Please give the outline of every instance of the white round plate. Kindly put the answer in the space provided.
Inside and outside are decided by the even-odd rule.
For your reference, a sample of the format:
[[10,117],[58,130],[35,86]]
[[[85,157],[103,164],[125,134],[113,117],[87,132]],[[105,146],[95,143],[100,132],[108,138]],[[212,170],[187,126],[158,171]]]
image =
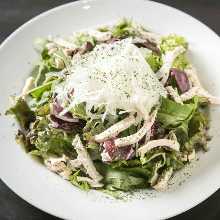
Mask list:
[[173,190],[152,196],[146,196],[140,199],[135,198],[125,202],[105,198],[97,192],[84,193],[48,170],[28,156],[14,141],[14,136],[16,128],[12,126],[13,119],[3,115],[9,105],[8,96],[20,92],[24,81],[37,57],[32,45],[33,41],[36,37],[42,37],[59,34],[64,35],[80,29],[88,28],[100,24],[111,23],[123,17],[132,18],[152,30],[163,34],[170,33],[175,33],[185,36],[190,44],[190,57],[197,68],[204,85],[212,94],[220,96],[220,71],[219,67],[220,53],[220,39],[215,33],[203,24],[190,16],[173,8],[155,2],[140,0],[133,1],[125,0],[88,0],[68,4],[58,7],[40,15],[25,24],[16,31],[0,46],[0,70],[1,74],[0,87],[0,141],[1,145],[0,152],[0,175],[2,179],[14,192],[33,205],[47,212],[65,219],[82,220],[107,220],[162,219],[167,218],[181,213],[197,205],[219,189],[220,183],[220,146],[220,113],[219,108],[213,107],[211,113],[211,134],[213,138],[209,144],[210,150],[197,163],[190,178]]

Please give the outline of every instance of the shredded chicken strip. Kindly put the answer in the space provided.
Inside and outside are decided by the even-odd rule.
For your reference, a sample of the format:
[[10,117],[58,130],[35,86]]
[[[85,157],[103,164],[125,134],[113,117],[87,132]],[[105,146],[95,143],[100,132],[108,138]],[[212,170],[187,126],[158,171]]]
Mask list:
[[157,74],[158,79],[161,79],[162,84],[165,85],[168,79],[170,70],[174,61],[176,58],[177,57],[184,52],[185,52],[185,48],[181,46],[177,47],[174,50],[166,52],[162,57],[163,63],[162,67],[160,68],[156,74]]
[[57,50],[56,45],[57,44],[50,42],[45,45],[45,46],[49,51],[56,48]]
[[64,155],[62,157],[56,158],[51,157],[47,159],[44,160],[44,162],[47,168],[53,172],[57,173],[58,174],[64,178],[64,179],[68,179],[72,172],[72,170],[68,167],[67,166],[67,161],[70,159]]
[[131,125],[135,123],[135,117],[132,115],[120,121],[109,128],[107,129],[103,132],[99,134],[94,136],[94,139],[95,141],[100,143],[105,141],[111,138],[112,138],[116,137],[119,133],[125,130],[131,126]]
[[206,90],[201,87],[194,87],[192,88],[188,91],[184,93],[180,96],[182,101],[186,101],[189,100],[195,96],[197,96],[207,98],[210,103],[213,104],[219,105],[220,103],[220,98],[218,97],[216,97],[210,94]]
[[87,173],[94,181],[98,182],[103,178],[97,171],[95,167],[91,158],[86,149],[83,145],[81,141],[79,136],[77,134],[74,139],[72,144],[75,148],[76,151],[78,155],[77,158],[84,167],[85,168]]
[[157,112],[157,110],[155,110],[151,115],[148,120],[145,120],[144,124],[140,130],[136,133],[132,135],[126,137],[115,139],[115,141],[114,142],[116,147],[122,147],[134,144],[141,140],[150,130],[155,120]]
[[54,43],[62,47],[72,49],[76,49],[77,47],[75,44],[65,40],[61,38],[54,38],[53,41]]
[[132,42],[133,44],[138,43],[142,43],[146,42],[146,39],[140,38],[141,37],[136,37],[132,39]]
[[66,167],[66,169],[65,169],[61,172],[59,174],[63,179],[68,180],[69,180],[70,175],[72,174],[72,170],[70,168]]
[[158,191],[165,191],[167,189],[168,185],[168,183],[170,179],[172,176],[173,172],[173,168],[171,166],[169,169],[164,171],[159,179],[156,184],[156,185],[153,186],[154,189]]
[[169,148],[174,150],[179,151],[180,147],[179,143],[175,140],[163,139],[157,139],[159,140],[154,140],[150,141],[146,144],[139,148],[137,152],[138,152],[138,154],[142,157],[144,157],[145,154],[151,150],[157,147],[161,146],[165,147],[169,147]]
[[161,39],[161,35],[159,34],[146,31],[142,30],[139,30],[139,32],[141,36],[141,38],[146,39],[144,40],[148,40],[157,44],[159,44]]
[[145,143],[146,143],[150,140],[151,136],[151,134],[152,133],[148,132],[145,137]]
[[173,99],[174,101],[180,104],[183,104],[182,100],[177,91],[178,90],[176,90],[171,86],[167,86],[166,89],[168,93]]
[[189,67],[184,70],[188,77],[190,82],[192,83],[192,86],[202,87],[201,83],[198,77],[198,74],[195,68],[195,66],[194,68],[191,64]]
[[194,66],[190,65],[185,71],[189,79],[192,84],[192,88],[188,91],[180,96],[180,99],[181,97],[182,101],[186,101],[192,98],[197,95],[198,96],[203,97],[208,99],[208,100],[211,104],[215,104],[219,105],[220,103],[220,98],[212,95],[207,91],[204,89],[198,77],[198,74],[196,69]]
[[51,157],[44,160],[45,165],[49,168],[47,169],[49,169],[54,172],[58,172],[62,171],[66,168],[66,164],[65,164],[67,160],[66,161],[66,156],[64,155],[61,157],[57,158]]
[[89,30],[88,33],[89,35],[94,37],[98,42],[104,42],[110,40],[112,36],[112,33],[109,31],[105,32],[101,32],[97,30]]
[[77,159],[73,159],[75,160],[70,160],[69,163],[70,167],[74,169],[78,168],[83,164]]

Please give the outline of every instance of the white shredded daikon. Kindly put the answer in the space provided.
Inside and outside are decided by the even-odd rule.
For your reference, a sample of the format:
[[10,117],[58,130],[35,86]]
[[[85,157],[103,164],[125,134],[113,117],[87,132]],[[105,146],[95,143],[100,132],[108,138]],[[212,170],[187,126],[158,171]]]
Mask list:
[[64,114],[74,106],[79,103],[85,102],[86,104],[87,111],[91,109],[94,106],[105,105],[106,112],[115,115],[116,113],[116,109],[122,109],[128,112],[136,112],[145,117],[148,115],[151,110],[159,101],[160,96],[166,96],[166,91],[162,84],[161,84],[138,48],[132,44],[132,39],[126,39],[110,44],[101,44],[96,46],[92,52],[84,55],[77,54],[73,59],[71,73],[67,78],[62,90],[58,89],[58,96],[60,100],[66,101],[65,98],[69,92],[74,88],[74,98],[72,99],[70,105],[60,114]]

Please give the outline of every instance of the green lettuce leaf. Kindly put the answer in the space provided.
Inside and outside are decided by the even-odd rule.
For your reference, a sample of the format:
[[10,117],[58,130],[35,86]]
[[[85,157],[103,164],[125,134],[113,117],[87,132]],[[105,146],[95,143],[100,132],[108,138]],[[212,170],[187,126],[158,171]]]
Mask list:
[[162,125],[163,127],[168,128],[174,128],[179,126],[185,121],[189,120],[192,116],[194,112],[197,107],[197,102],[195,99],[193,103],[183,104],[184,105],[175,102],[166,98],[162,98],[162,102],[160,108],[158,112],[157,119]]
[[134,189],[141,188],[145,188],[146,186],[146,182],[144,178],[140,177],[136,177],[129,173],[128,172],[116,170],[111,169],[107,171],[107,172],[104,180],[107,185],[107,189],[116,190],[128,191]]
[[168,99],[163,98],[161,107],[158,113],[157,119],[162,125],[165,129],[172,129],[174,132],[181,147],[181,149],[185,149],[190,137],[189,138],[189,133],[191,129],[189,126],[190,122],[198,108],[198,99],[196,96],[195,98],[191,100],[187,103],[182,105]]
[[187,58],[185,53],[183,53],[179,55],[174,61],[172,67],[177,69],[182,70],[186,69],[189,64],[189,62]]
[[[40,98],[40,99],[33,98],[28,101],[28,103],[32,111],[34,111],[36,114],[36,116],[39,110],[41,112],[40,108],[45,105],[49,105],[51,103],[52,99],[52,95],[51,91],[45,91]],[[44,115],[40,115],[38,116],[42,116]]]
[[43,38],[36,38],[34,41],[34,46],[38,53],[39,51],[40,53],[45,49],[46,45],[49,41],[47,39]]
[[134,167],[141,166],[141,163],[139,159],[132,159],[130,160],[121,160],[112,162],[110,165],[113,169],[115,168],[130,167]]
[[50,103],[46,103],[46,104],[39,106],[38,107],[35,112],[37,116],[45,116],[50,114]]
[[206,133],[203,131],[205,130],[201,131],[192,136],[189,140],[185,145],[185,148],[189,151],[190,151],[195,148],[202,148],[204,151],[208,151],[207,143],[209,139],[210,140]]
[[[98,113],[95,113],[97,117],[98,118],[92,119],[88,119],[84,128],[83,129],[83,134],[84,140],[90,140],[92,136],[93,136],[102,132],[117,122],[117,118],[113,117],[110,115],[106,115],[106,117],[104,121],[101,120],[103,112],[98,115]],[[101,111],[99,108],[98,112]]]
[[35,87],[42,85],[46,78],[46,74],[50,72],[55,72],[59,70],[54,66],[54,60],[52,56],[48,54],[48,50],[44,48],[41,53],[41,59],[38,64],[34,67],[31,73],[31,74],[35,79],[35,83],[34,81]]
[[29,91],[29,93],[32,97],[38,99],[42,97],[40,96],[42,96],[44,92],[49,91],[50,91],[52,86],[54,82],[52,81],[50,81],[46,83],[33,89]]
[[15,139],[17,143],[18,144],[24,148],[26,152],[28,152],[32,151],[35,147],[35,146],[31,144],[30,140],[25,134],[25,133],[20,130],[19,129],[16,135]]
[[188,120],[187,120],[183,122],[180,125],[174,129],[175,134],[179,143],[180,143],[181,147],[185,145],[184,144],[189,140],[188,129],[189,131],[188,124]]
[[208,115],[205,115],[207,114],[202,112],[198,109],[193,116],[189,123],[189,136],[191,137],[200,131],[204,129],[207,129],[209,125]]
[[124,19],[123,18],[120,22],[113,27],[112,32],[113,37],[120,38],[125,38],[130,36],[134,36],[135,34],[134,27],[133,29],[132,21],[130,20]]
[[168,52],[166,51],[170,51],[179,46],[182,46],[187,49],[188,45],[188,44],[185,39],[184,37],[173,34],[166,36],[161,39],[160,48],[163,53]]
[[42,118],[34,122],[32,129],[28,135],[30,138],[32,144],[35,145],[36,149],[40,151],[42,156],[49,154],[60,156],[63,154],[75,155],[74,149],[73,149],[72,145],[72,141],[75,135],[78,131],[77,130],[70,134],[68,132],[68,134],[61,130],[55,129],[49,126],[49,122],[47,118]]
[[32,111],[31,110],[27,103],[23,98],[19,98],[16,102],[14,106],[12,106],[9,110],[8,109],[6,113],[7,115],[10,114],[15,115],[15,117],[17,120],[22,130],[26,130],[28,129],[31,122],[35,121],[35,113]]
[[59,59],[63,61],[64,66],[63,66],[58,69],[63,69],[64,67],[69,68],[70,68],[71,62],[71,61],[70,57],[66,56],[63,51],[62,49],[58,49],[58,50],[54,52],[51,56],[52,60],[53,58],[52,65],[53,67],[58,68],[55,63],[54,59],[58,58]]
[[110,28],[107,26],[101,26],[103,27],[99,27],[97,30],[101,32],[106,32],[110,31]]
[[187,150],[191,150],[196,147],[200,147],[204,149],[206,151],[208,150],[207,146],[207,142],[208,142],[210,138],[207,131],[209,126],[208,115],[205,113],[198,110],[194,115],[190,121],[189,124],[189,141],[185,144],[185,148],[186,146]]
[[87,118],[85,103],[81,103],[76,105],[70,110],[70,111],[74,116],[80,119],[87,120],[88,116]]
[[164,149],[155,149],[150,151],[146,154],[145,154],[144,158],[139,159],[141,160],[141,164],[143,165],[149,163],[155,162],[162,161],[162,164],[165,164],[166,159],[166,155],[164,151]]
[[90,42],[94,47],[96,44],[96,39],[92,36],[88,34],[84,33],[80,33],[75,37],[74,42],[75,44],[80,47],[83,46],[86,42]]
[[59,131],[51,130],[48,132],[40,132],[38,133],[38,137],[35,143],[36,146],[41,152],[46,153],[50,153],[55,154],[60,156],[67,151],[71,151],[72,149],[72,139],[71,139],[61,132]]
[[162,65],[162,61],[161,57],[153,53],[152,53],[148,56],[147,56],[146,60],[147,62],[150,66],[153,71],[156,72],[159,70]]
[[118,136],[119,137],[124,137],[129,136],[137,132],[137,126],[133,125],[132,124],[129,128],[121,132]]
[[54,71],[56,70],[47,66],[49,65],[45,65],[45,64],[43,61],[41,62],[32,69],[31,76],[33,76],[35,80],[34,83],[35,87],[37,87],[41,85],[42,85],[46,78],[46,74],[49,72]]
[[98,171],[102,174],[104,178],[103,182],[105,185],[105,189],[107,189],[113,191],[118,190],[125,191],[129,191],[133,189],[147,188],[147,179],[150,174],[148,169],[140,167],[124,168],[119,168],[115,169],[108,165],[98,162],[96,162],[96,167]]
[[95,135],[100,133],[104,131],[107,128],[103,125],[105,124],[100,120],[102,119],[92,119],[88,120],[84,128],[83,129],[83,133],[84,131],[83,136],[84,140],[88,140],[87,141],[91,140],[91,138]]
[[120,191],[114,191],[106,189],[102,189],[100,190],[99,188],[99,192],[100,191],[106,194],[107,195],[108,195],[116,199],[125,200],[126,200],[126,197],[124,197],[124,192]]
[[184,163],[181,160],[180,156],[179,156],[174,152],[169,152],[171,153],[167,153],[166,156],[166,167],[172,167],[174,171],[177,170],[178,170],[184,167]]
[[77,171],[73,174],[69,176],[69,181],[75,186],[76,186],[85,191],[87,191],[91,188],[89,184],[87,183],[89,182],[82,181],[78,182],[80,181],[77,181],[77,177],[80,176],[81,176],[82,172],[79,170]]

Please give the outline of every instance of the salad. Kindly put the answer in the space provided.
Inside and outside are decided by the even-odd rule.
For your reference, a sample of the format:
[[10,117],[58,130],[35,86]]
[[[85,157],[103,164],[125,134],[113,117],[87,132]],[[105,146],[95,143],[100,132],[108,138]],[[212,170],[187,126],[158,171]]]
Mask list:
[[20,126],[16,138],[17,142],[23,145],[28,153],[39,158],[46,167],[83,190],[95,189],[110,193],[140,189],[152,188],[158,191],[166,190],[172,177],[176,172],[195,159],[198,151],[207,151],[207,142],[210,138],[208,134],[209,124],[208,112],[210,104],[220,104],[220,99],[210,94],[204,89],[199,80],[199,74],[190,62],[187,56],[188,44],[184,37],[173,34],[164,36],[149,31],[142,26],[124,18],[116,24],[78,32],[66,37],[58,37],[38,38],[35,43],[35,48],[40,55],[39,62],[34,66],[31,76],[27,78],[23,89],[20,95],[13,98],[13,106],[6,112],[15,116]]

